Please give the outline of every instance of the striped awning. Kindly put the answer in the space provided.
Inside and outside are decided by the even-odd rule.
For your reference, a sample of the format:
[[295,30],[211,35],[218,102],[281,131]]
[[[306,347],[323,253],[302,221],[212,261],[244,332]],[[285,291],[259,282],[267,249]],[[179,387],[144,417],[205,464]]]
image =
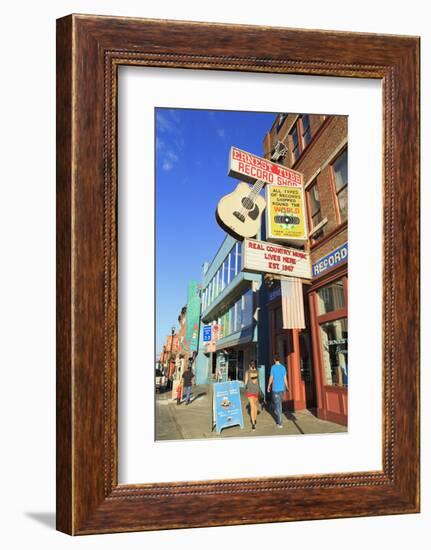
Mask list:
[[283,327],[285,329],[301,329],[305,328],[304,308],[302,286],[301,280],[293,277],[287,279],[287,277],[281,280],[281,288]]

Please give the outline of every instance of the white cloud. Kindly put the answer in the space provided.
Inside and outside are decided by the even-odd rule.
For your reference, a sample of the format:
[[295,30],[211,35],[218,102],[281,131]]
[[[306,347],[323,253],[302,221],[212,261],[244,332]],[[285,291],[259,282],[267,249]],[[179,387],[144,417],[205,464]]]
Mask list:
[[[180,130],[180,125],[181,121],[179,111],[172,109],[156,109],[156,129],[157,133],[156,140],[156,152],[161,162],[162,169],[165,171],[171,171],[179,160],[185,143]],[[163,134],[163,138],[159,137]]]
[[165,157],[169,160],[173,162],[175,162],[179,160],[179,156],[172,150],[169,150],[165,153]]
[[168,109],[167,111],[172,119],[174,120],[176,124],[179,124],[180,122],[180,111],[177,109]]
[[173,163],[167,159],[164,159],[163,163],[162,164],[162,169],[165,171],[171,171],[173,167]]
[[160,138],[156,136],[156,151],[158,152],[162,151],[165,147],[165,142]]
[[166,113],[161,112],[160,110],[156,110],[156,122],[157,130],[163,133],[175,133],[177,130],[175,122],[169,114],[169,111]]

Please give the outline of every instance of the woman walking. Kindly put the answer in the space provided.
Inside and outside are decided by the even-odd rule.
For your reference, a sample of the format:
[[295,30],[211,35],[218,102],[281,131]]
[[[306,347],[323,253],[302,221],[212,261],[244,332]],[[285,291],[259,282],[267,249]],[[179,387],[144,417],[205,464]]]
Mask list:
[[249,367],[246,373],[245,378],[246,394],[248,398],[250,406],[250,413],[252,428],[252,430],[255,430],[256,425],[259,390],[258,372],[257,368],[256,361],[252,360],[249,364]]

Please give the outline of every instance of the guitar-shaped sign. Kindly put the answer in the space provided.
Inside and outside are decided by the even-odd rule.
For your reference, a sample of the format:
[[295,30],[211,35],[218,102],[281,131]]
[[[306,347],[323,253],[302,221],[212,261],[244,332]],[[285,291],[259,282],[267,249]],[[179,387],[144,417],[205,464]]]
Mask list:
[[[262,214],[266,206],[266,201],[259,193],[267,182],[261,179],[257,179],[252,187],[241,181],[233,192],[223,197],[218,203],[216,211],[216,218],[218,223],[224,230],[235,238],[240,240],[256,236],[260,228]],[[244,152],[232,147],[230,155],[229,174],[237,178],[236,173],[232,166],[234,152],[248,156],[267,165],[269,163],[263,158],[257,157]],[[275,146],[271,158],[271,162],[279,162],[287,153],[287,147],[279,140]],[[236,171],[242,172],[237,161]]]
[[217,221],[224,230],[235,238],[240,239],[254,237],[258,233],[261,223],[261,217],[266,205],[265,199],[259,194],[265,182],[261,180],[257,180],[252,187],[243,182],[239,183],[233,192],[223,197],[217,205],[216,214]]

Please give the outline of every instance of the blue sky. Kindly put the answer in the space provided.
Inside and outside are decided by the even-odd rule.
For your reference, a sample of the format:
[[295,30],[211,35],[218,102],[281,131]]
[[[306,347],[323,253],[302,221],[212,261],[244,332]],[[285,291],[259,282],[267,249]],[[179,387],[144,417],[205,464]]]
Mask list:
[[223,240],[226,234],[218,225],[215,218],[215,210],[219,199],[233,190],[238,182],[227,175],[229,150],[232,145],[258,155],[263,156],[263,138],[273,123],[276,113],[265,113],[156,108],[156,351],[158,355],[172,326],[178,327],[177,319],[181,309],[187,300],[187,284],[190,279],[202,280],[202,264],[206,261],[211,261]]

